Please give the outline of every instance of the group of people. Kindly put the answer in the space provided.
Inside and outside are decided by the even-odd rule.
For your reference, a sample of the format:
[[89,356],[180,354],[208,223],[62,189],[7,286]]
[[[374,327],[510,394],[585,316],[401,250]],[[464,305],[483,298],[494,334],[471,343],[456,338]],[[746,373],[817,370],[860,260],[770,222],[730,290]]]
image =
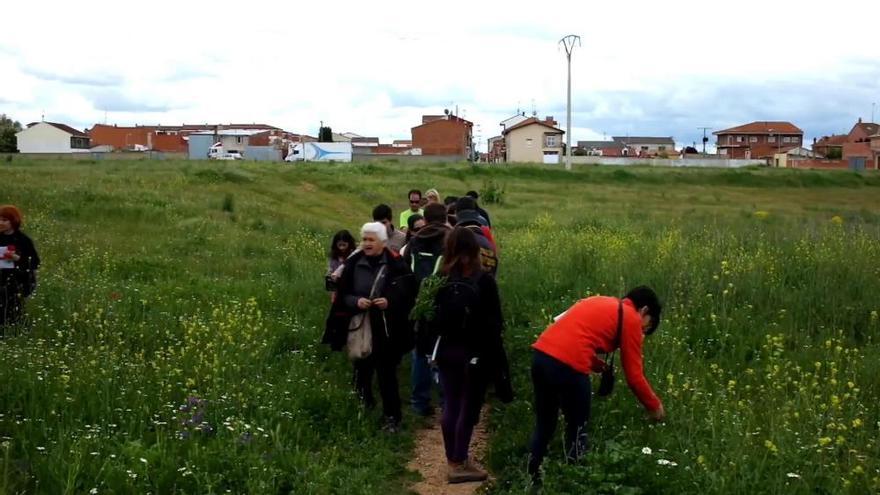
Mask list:
[[0,209],[0,336],[4,335],[7,327],[20,323],[23,318],[23,312],[25,299],[33,294],[36,288],[37,278],[36,274],[40,264],[40,259],[33,242],[21,229],[24,220],[20,211],[15,205],[2,205]]
[[[332,299],[323,341],[337,351],[351,350],[353,333],[363,331],[365,321],[371,332],[369,354],[348,352],[354,367],[354,388],[366,407],[375,407],[371,376],[377,374],[385,432],[398,432],[403,416],[397,371],[403,355],[411,353],[411,406],[416,415],[434,415],[434,382],[439,382],[438,399],[442,411],[441,422],[450,483],[485,480],[488,474],[468,455],[471,437],[490,385],[503,403],[513,400],[508,361],[503,342],[504,318],[496,279],[499,257],[489,213],[478,205],[479,194],[472,190],[462,197],[441,198],[436,188],[423,193],[415,189],[408,192],[409,208],[401,213],[395,225],[391,208],[383,203],[373,208],[373,221],[362,225],[359,243],[349,231],[340,231],[332,238],[326,283]],[[534,389],[535,426],[530,445],[529,473],[537,484],[541,481],[541,465],[556,428],[560,409],[566,421],[564,439],[566,460],[575,461],[588,449],[587,432],[592,391],[590,373],[613,373],[613,353],[618,348],[627,383],[654,420],[664,419],[664,407],[643,375],[643,338],[657,330],[663,309],[654,290],[641,285],[621,298],[596,296],[581,300],[556,318],[533,344],[532,380]],[[434,308],[430,318],[412,310],[427,303]]]

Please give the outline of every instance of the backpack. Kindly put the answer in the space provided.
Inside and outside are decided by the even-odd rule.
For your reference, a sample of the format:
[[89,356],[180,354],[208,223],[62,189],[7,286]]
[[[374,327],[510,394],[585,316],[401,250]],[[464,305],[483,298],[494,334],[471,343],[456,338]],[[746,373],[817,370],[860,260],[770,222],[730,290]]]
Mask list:
[[411,245],[412,251],[410,252],[411,262],[410,268],[415,276],[416,282],[419,287],[423,280],[437,273],[441,265],[443,257],[442,255],[443,249],[442,243],[437,246],[431,246],[434,249],[422,250],[420,244]]
[[438,337],[442,337],[454,341],[459,341],[469,334],[475,314],[479,305],[479,290],[477,286],[478,278],[470,278],[457,277],[449,278],[443,286],[438,291],[435,298],[436,314],[430,325],[432,334]]

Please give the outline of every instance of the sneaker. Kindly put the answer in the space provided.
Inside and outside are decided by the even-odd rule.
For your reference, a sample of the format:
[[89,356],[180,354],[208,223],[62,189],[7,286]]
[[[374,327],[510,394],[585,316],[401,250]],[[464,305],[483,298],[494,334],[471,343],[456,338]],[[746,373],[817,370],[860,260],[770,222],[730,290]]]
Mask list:
[[479,468],[470,461],[466,461],[462,463],[449,463],[449,471],[447,477],[449,484],[483,481],[488,478],[488,473],[485,471]]

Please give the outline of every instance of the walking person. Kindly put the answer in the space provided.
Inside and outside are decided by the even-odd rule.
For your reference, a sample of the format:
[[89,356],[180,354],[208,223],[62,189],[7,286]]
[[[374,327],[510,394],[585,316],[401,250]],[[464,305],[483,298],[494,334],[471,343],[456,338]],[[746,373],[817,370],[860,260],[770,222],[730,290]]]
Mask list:
[[560,408],[566,420],[564,440],[566,460],[575,461],[588,449],[587,424],[589,420],[591,396],[590,373],[606,371],[607,364],[597,356],[601,353],[609,354],[619,348],[627,384],[654,420],[661,420],[666,416],[663,406],[643,374],[643,338],[654,333],[659,325],[662,307],[655,292],[649,287],[642,286],[633,289],[622,299],[603,296],[594,296],[578,301],[545,330],[533,345],[533,360],[531,372],[534,389],[535,428],[531,440],[528,470],[536,484],[540,482],[540,467],[556,428]]
[[22,319],[25,299],[33,294],[36,288],[36,274],[40,264],[40,259],[33,242],[21,229],[23,219],[20,210],[14,205],[0,206],[0,336],[5,326],[19,323]]
[[386,226],[387,234],[387,239],[386,246],[397,255],[406,242],[406,235],[398,229],[396,229],[392,219],[393,218],[392,209],[387,204],[379,204],[373,210],[372,215],[374,222],[379,222]]
[[480,255],[483,271],[490,273],[494,276],[497,272],[498,264],[498,257],[496,244],[490,229],[486,225],[486,220],[476,211],[476,202],[470,196],[465,196],[458,199],[456,203],[456,226],[462,226],[467,228],[476,234],[480,248]]
[[409,191],[408,196],[409,208],[401,212],[399,220],[399,229],[405,231],[409,228],[408,224],[408,220],[410,216],[418,214],[423,216],[424,212],[421,206],[422,195],[420,190],[414,189]]
[[478,421],[488,384],[494,381],[500,398],[504,401],[512,400],[506,354],[502,343],[503,321],[499,292],[494,278],[483,272],[480,259],[480,247],[475,234],[467,228],[457,227],[447,237],[441,272],[447,279],[435,297],[436,313],[431,325],[436,335],[432,356],[437,363],[445,401],[441,422],[444,444],[448,465],[448,482],[455,483],[486,480],[488,474],[475,463],[468,453],[474,427]]
[[[451,229],[446,223],[446,208],[442,205],[434,203],[425,207],[425,219],[428,223],[415,234],[404,250],[403,259],[413,272],[417,286],[440,270],[445,246],[446,236]],[[425,322],[416,322],[416,346],[412,354],[411,377],[411,405],[416,414],[427,417],[434,413],[432,402],[433,374],[428,362],[428,356],[432,351],[432,342],[423,341]]]
[[371,335],[369,355],[353,361],[355,388],[361,400],[369,409],[375,405],[372,388],[372,375],[376,374],[381,397],[385,432],[396,433],[399,429],[402,416],[397,370],[402,355],[411,349],[413,344],[412,331],[409,314],[414,304],[416,290],[412,273],[399,256],[386,247],[388,229],[383,223],[373,222],[364,225],[361,230],[362,239],[360,251],[354,253],[346,262],[338,284],[337,298],[331,308],[322,342],[330,345],[331,349],[339,351],[346,347],[350,331],[361,329],[362,325],[368,325]]
[[427,200],[427,204],[436,203],[441,203],[441,199],[440,194],[437,189],[431,188],[425,192],[425,197]]
[[466,195],[474,199],[475,203],[475,209],[486,221],[487,226],[491,228],[492,226],[490,217],[487,211],[480,206],[478,201],[479,199],[479,193],[473,190],[466,192]]
[[356,242],[351,233],[347,230],[339,230],[333,237],[331,243],[328,262],[328,268],[325,277],[325,289],[331,293],[331,304],[335,299],[337,281],[341,274],[343,265],[345,261],[354,251],[356,247]]

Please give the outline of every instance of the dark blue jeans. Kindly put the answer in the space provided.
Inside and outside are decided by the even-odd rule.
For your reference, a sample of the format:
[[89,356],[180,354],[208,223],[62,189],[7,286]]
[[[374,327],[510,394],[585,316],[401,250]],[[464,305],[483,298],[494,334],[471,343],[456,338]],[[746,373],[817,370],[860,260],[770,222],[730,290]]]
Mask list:
[[442,394],[436,385],[434,380],[435,372],[431,368],[425,355],[415,350],[412,352],[411,383],[412,388],[411,399],[411,404],[413,409],[420,415],[426,415],[430,413],[432,409],[431,401],[432,399],[432,390],[437,388],[442,406]]
[[561,410],[566,422],[564,441],[567,461],[575,461],[586,451],[588,446],[586,428],[590,416],[591,394],[590,377],[586,374],[578,372],[569,366],[542,352],[534,350],[531,372],[534,390],[534,409],[536,417],[535,427],[530,446],[529,473],[533,475],[537,474],[557,425],[559,411]]

